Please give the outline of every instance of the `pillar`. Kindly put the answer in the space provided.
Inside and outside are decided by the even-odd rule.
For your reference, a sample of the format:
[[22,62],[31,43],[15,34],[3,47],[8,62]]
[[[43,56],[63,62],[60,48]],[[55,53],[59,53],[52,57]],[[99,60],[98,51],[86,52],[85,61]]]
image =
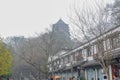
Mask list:
[[87,69],[85,69],[85,80],[89,80],[87,78]]
[[98,71],[96,67],[95,70],[95,80],[98,80]]
[[109,69],[110,80],[112,80],[112,68],[110,64]]

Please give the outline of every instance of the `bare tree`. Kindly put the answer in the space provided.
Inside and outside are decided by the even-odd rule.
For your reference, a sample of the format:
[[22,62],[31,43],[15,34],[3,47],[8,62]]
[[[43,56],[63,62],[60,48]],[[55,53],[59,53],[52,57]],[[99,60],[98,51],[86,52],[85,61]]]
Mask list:
[[[29,76],[30,74],[37,80],[41,80],[41,76],[45,76],[46,72],[46,70],[44,66],[46,66],[46,64],[44,64],[46,60],[46,58],[44,54],[40,50],[38,47],[37,42],[36,44],[36,39],[34,38],[24,38],[22,41],[18,42],[20,41],[16,41],[17,39],[14,38],[17,38],[15,37],[11,39],[14,39],[16,39],[15,40],[14,40],[9,43],[11,43],[10,45],[14,48],[10,50],[13,50],[14,52],[15,57],[14,55],[15,62],[14,62],[15,64],[13,73],[14,71],[15,73],[15,74],[17,77],[18,79],[20,76],[20,79],[23,77]],[[27,72],[28,73],[27,75],[23,74]],[[18,40],[22,39],[19,37],[18,37],[18,39]],[[26,68],[30,70],[26,70],[25,66],[26,67],[28,67]],[[16,74],[17,72],[18,74],[18,75]],[[24,75],[21,75],[22,74]]]
[[[78,27],[80,32],[81,32],[82,37],[85,37],[83,38],[87,40],[85,41],[89,43],[89,45],[93,45],[90,43],[91,39],[95,38],[96,39],[96,43],[98,47],[97,47],[99,51],[98,53],[94,55],[94,59],[99,62],[103,69],[104,73],[106,73],[108,77],[108,80],[110,80],[109,69],[110,61],[113,55],[112,49],[113,50],[111,47],[110,49],[105,51],[105,44],[107,47],[108,41],[106,41],[106,40],[108,36],[108,35],[105,34],[108,30],[114,27],[113,24],[110,23],[111,16],[108,10],[107,11],[105,7],[107,7],[103,5],[103,3],[100,4],[100,2],[95,2],[94,10],[91,9],[94,9],[90,7],[90,8],[87,7],[86,9],[85,6],[81,9],[83,10],[79,10],[77,6],[77,8],[75,7],[74,6],[74,11],[75,13],[73,17],[70,17],[70,19],[74,25]],[[109,35],[112,35],[113,34],[111,31]],[[100,6],[102,5],[103,7]],[[110,48],[110,45],[109,46]]]
[[112,18],[111,23],[112,23],[117,26],[118,25],[120,25],[120,0],[112,0],[114,1],[113,4],[108,4],[106,8],[107,8],[107,9],[110,13],[112,15],[111,18]]
[[[48,63],[48,59],[50,59],[52,63],[51,66],[54,67],[53,58],[53,56],[55,56],[57,52],[58,54],[59,50],[60,52],[62,48],[63,50],[63,46],[62,45],[67,43],[62,42],[60,45],[57,41],[56,36],[54,36],[54,32],[52,31],[48,31],[47,33],[43,34],[43,35],[38,37],[40,40],[41,38],[41,43],[39,47],[42,49],[45,54],[47,58],[46,66]],[[52,72],[52,76],[53,74],[53,68],[51,72]],[[58,37],[58,36],[57,35],[57,37]]]
[[[43,34],[37,34],[37,37],[30,38],[16,37],[10,39],[6,39],[9,41],[7,41],[9,45],[11,45],[13,49],[11,49],[13,53],[14,51],[15,56],[16,60],[15,58],[15,63],[16,69],[14,70],[16,74],[17,73],[20,71],[17,72],[17,69],[18,71],[20,67],[19,66],[22,66],[23,64],[27,66],[28,67],[32,67],[31,70],[33,67],[34,72],[36,72],[33,76],[31,71],[28,73],[34,77],[35,77],[36,80],[40,80],[42,79],[41,77],[45,76],[45,79],[48,75],[48,68],[47,66],[48,62],[48,58],[51,58],[51,61],[53,61],[53,57],[49,57],[52,56],[53,56],[64,48],[65,46],[62,45],[68,44],[67,41],[68,40],[61,39],[61,41],[59,44],[58,39],[58,35],[57,37],[53,34],[56,34],[52,31],[47,30],[47,32]],[[20,61],[21,63],[21,65],[19,64],[17,63]],[[53,64],[52,62],[52,66],[53,68]],[[20,76],[22,75],[17,74]],[[17,67],[17,64],[19,65]],[[23,70],[24,68],[24,67],[23,65]],[[16,59],[20,59],[18,60]],[[52,71],[53,73],[53,70]]]

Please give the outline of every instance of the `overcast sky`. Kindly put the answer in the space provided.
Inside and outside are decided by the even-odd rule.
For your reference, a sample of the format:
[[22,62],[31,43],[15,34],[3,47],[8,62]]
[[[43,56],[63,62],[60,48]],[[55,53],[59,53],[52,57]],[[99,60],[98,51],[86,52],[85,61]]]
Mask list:
[[[65,22],[69,23],[68,16],[69,11],[70,7],[74,2],[76,0],[0,0],[0,34],[2,37],[15,36],[21,36],[19,35],[28,36],[34,36],[35,31],[36,32],[39,33],[44,31],[45,29],[46,28],[55,23],[60,19],[58,18],[62,18]],[[90,1],[92,0],[88,0]]]

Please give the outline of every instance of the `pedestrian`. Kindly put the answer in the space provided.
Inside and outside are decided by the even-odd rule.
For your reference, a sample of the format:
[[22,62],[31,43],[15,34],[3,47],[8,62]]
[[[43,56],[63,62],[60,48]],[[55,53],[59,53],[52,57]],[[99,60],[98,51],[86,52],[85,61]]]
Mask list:
[[50,80],[53,80],[53,77],[51,76]]
[[2,80],[1,76],[0,79],[1,80]]
[[118,75],[116,73],[115,76],[114,80],[119,80]]
[[9,78],[6,79],[9,80]]
[[50,75],[47,80],[51,80]]
[[69,80],[72,80],[72,78],[69,78]]
[[72,80],[75,80],[75,76],[74,77],[73,75]]
[[77,80],[80,80],[80,76],[77,76]]

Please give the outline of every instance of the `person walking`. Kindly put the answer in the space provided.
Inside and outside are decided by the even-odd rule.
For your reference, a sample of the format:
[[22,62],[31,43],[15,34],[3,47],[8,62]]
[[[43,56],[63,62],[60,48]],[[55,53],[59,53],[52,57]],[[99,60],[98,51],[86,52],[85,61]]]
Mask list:
[[72,80],[72,78],[69,78],[69,80]]
[[115,75],[115,76],[114,80],[119,80],[118,75]]
[[50,80],[53,80],[53,77],[51,77]]
[[75,80],[75,79],[74,75],[71,80]]
[[77,76],[77,80],[80,80],[80,76]]

